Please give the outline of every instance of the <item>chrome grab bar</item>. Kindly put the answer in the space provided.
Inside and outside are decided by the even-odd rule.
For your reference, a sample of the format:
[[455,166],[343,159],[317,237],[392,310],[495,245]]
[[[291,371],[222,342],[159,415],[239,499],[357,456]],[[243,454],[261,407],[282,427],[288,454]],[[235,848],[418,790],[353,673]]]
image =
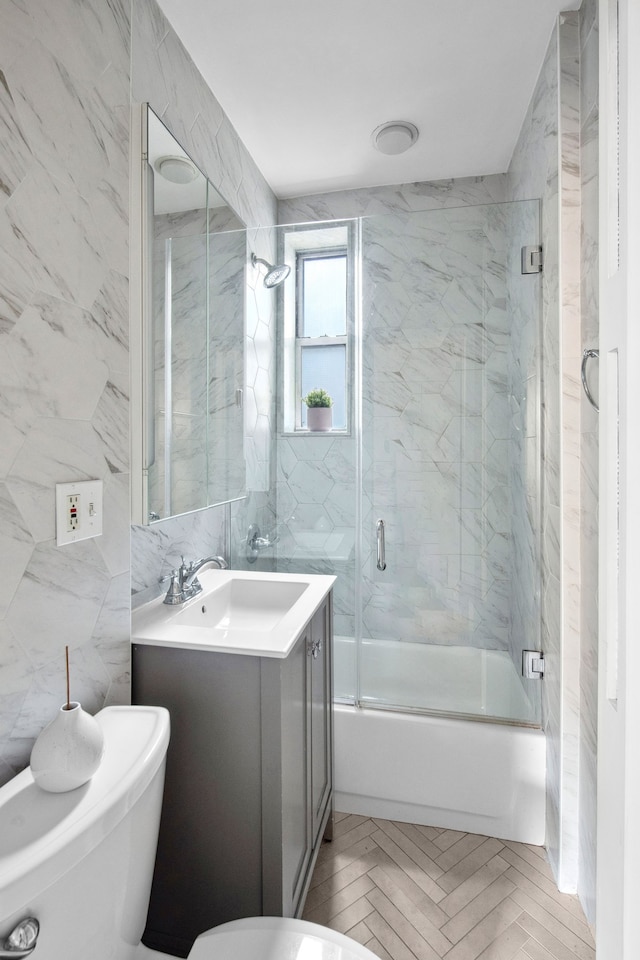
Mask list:
[[386,568],[385,551],[385,525],[383,520],[379,519],[376,524],[377,550],[377,569],[383,572]]
[[586,395],[589,401],[596,411],[599,412],[599,407],[592,395],[589,388],[586,376],[587,361],[591,358],[599,359],[599,350],[586,348],[583,352],[583,355],[581,367],[581,378],[583,387]]

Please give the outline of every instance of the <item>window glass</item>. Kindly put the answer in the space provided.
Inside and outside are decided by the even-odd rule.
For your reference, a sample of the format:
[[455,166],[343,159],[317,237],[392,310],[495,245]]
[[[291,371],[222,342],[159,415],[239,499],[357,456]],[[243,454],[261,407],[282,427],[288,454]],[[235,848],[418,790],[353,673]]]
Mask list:
[[[333,344],[325,346],[301,346],[301,388],[303,398],[310,390],[323,389],[333,398],[332,415],[332,429],[346,429],[347,424],[346,415],[346,344]],[[302,426],[307,427],[307,406],[302,402]]]
[[331,257],[302,256],[302,308],[299,320],[299,336],[303,337],[342,336],[346,334],[346,282],[347,272],[346,255],[330,256]]

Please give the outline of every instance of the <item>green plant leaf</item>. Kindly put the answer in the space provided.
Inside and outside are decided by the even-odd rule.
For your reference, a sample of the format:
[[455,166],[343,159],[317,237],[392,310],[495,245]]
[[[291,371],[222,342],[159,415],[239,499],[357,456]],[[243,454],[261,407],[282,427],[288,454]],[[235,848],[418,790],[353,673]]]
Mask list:
[[316,388],[308,392],[307,396],[302,398],[303,402],[309,407],[331,407],[333,402],[332,399],[326,391],[320,388]]

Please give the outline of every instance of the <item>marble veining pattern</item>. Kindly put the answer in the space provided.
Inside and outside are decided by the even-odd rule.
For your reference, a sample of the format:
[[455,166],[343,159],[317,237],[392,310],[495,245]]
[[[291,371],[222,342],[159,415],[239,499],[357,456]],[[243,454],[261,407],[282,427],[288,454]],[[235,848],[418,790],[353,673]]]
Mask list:
[[[175,566],[181,554],[191,558],[212,553],[230,554],[235,566],[240,552],[240,541],[249,523],[273,512],[269,505],[271,413],[274,393],[275,347],[272,295],[260,289],[254,271],[247,271],[245,312],[245,381],[244,385],[245,451],[248,499],[229,505],[221,505],[145,528],[134,528],[132,544],[132,586],[136,604],[159,592],[155,579]],[[206,86],[154,0],[146,0],[135,7],[133,30],[133,97],[139,103],[147,100],[245,224],[264,226],[275,222],[275,199],[210,90]],[[266,258],[273,254],[267,239],[256,253]],[[236,229],[237,219],[215,226]],[[252,231],[247,231],[247,250],[252,247]],[[246,525],[236,517],[247,513]],[[268,381],[264,389],[261,370]],[[266,498],[266,505],[256,503],[262,497]]]
[[437,209],[500,202],[507,199],[507,184],[505,175],[498,174],[490,176],[394,185],[345,191],[280,200],[278,204],[278,223],[286,224],[390,214],[408,213]]
[[[549,678],[545,683],[544,719],[549,741],[548,845],[554,870],[562,869],[562,881],[571,888],[576,879],[577,711],[576,690],[559,688],[563,667],[576,677],[575,648],[563,650],[562,593],[569,600],[567,628],[576,631],[575,589],[577,564],[575,540],[579,498],[575,474],[577,382],[569,367],[563,374],[563,363],[574,364],[576,349],[576,279],[564,277],[562,292],[559,285],[560,256],[575,257],[575,249],[567,250],[569,235],[575,243],[578,162],[576,155],[576,17],[564,17],[562,59],[560,49],[560,24],[554,32],[500,199],[542,198],[542,238],[546,263],[542,281],[543,404],[542,437],[544,456],[542,525],[538,521],[535,499],[529,495],[521,500],[525,509],[513,519],[522,526],[520,542],[528,544],[526,554],[517,558],[524,583],[536,562],[535,530],[542,528],[543,581],[540,596],[542,615],[542,647],[547,654]],[[280,223],[348,216],[412,209],[416,199],[423,209],[441,206],[444,193],[428,184],[425,188],[393,188],[281,201],[278,212]],[[399,329],[407,304],[387,251],[383,246],[372,250],[372,259],[394,295],[382,291],[373,309],[390,325],[399,350],[408,326]],[[521,449],[527,461],[526,490],[536,490],[535,404],[519,402],[516,417],[525,423],[526,440]],[[279,442],[279,504],[295,518],[297,505],[288,482],[291,440]],[[583,766],[581,790],[593,797],[591,775],[595,768],[594,726],[588,715],[583,726]],[[595,143],[596,115],[589,109],[588,122],[584,106],[583,149]],[[564,151],[562,170],[558,165],[560,126],[560,62],[565,101],[562,130]],[[595,271],[583,271],[583,290],[592,306]],[[573,473],[564,490],[561,486],[561,460],[570,456]],[[562,554],[562,532],[564,524],[574,539],[573,553]],[[560,298],[572,339],[560,341]],[[592,712],[594,691],[592,679],[585,680],[582,695]],[[531,611],[520,596],[518,614],[521,622],[528,619]],[[591,336],[595,328],[593,308],[582,317]],[[435,284],[444,273],[443,262],[431,261]],[[583,26],[583,47],[593,50],[593,34]],[[523,367],[519,386],[535,378],[535,370]],[[595,250],[593,226],[583,240],[589,251]],[[443,374],[433,367],[432,383],[442,390]],[[324,525],[330,512],[326,505],[313,522]],[[593,664],[593,649],[583,651],[582,663]],[[392,358],[381,350],[385,370],[394,368]],[[581,95],[594,88],[593,68]],[[394,382],[392,389],[399,403],[403,385]],[[582,836],[588,837],[589,809],[587,805]],[[565,199],[564,220],[560,219],[560,189]],[[384,438],[377,440],[376,453],[384,449]],[[593,558],[593,544],[581,548]],[[565,816],[560,824],[561,803],[565,803]],[[587,838],[585,856],[593,858]],[[587,169],[594,170],[595,150],[591,149],[592,164]],[[560,244],[560,228],[564,230],[564,250]],[[338,510],[343,519],[349,512],[348,507]],[[593,182],[593,172],[586,174],[587,182]],[[585,676],[595,677],[593,666]],[[349,487],[343,491],[348,505]],[[416,345],[414,333],[408,343]],[[385,413],[393,414],[393,405]]]
[[[106,482],[107,525],[116,530],[127,484],[128,338],[128,174],[129,70],[132,28],[134,36],[134,99],[148,99],[249,225],[267,225],[275,221],[275,200],[153,0],[135,3],[133,28],[127,3],[61,0],[54,9],[7,0],[0,9],[0,127],[4,144],[0,164],[0,293],[1,377],[0,534],[7,570],[0,597],[0,666],[3,695],[0,710],[0,781],[25,764],[33,738],[48,718],[62,673],[58,645],[70,636],[64,627],[70,591],[53,591],[51,583],[73,583],[82,599],[70,632],[78,695],[91,710],[128,697],[128,574],[121,571],[129,535],[120,530],[99,548],[58,551],[51,545],[51,522],[46,500],[55,481],[101,475]],[[460,184],[413,185],[280,202],[280,222],[432,208],[529,196],[544,196],[543,234],[550,269],[544,275],[546,374],[556,375],[558,391],[545,394],[545,501],[559,508],[560,350],[557,333],[558,278],[552,267],[557,260],[557,35],[553,40],[508,177],[481,178]],[[239,550],[248,519],[258,517],[269,530],[275,509],[269,493],[275,478],[269,440],[273,434],[274,336],[272,307],[257,305],[263,295],[256,283],[247,320],[257,338],[251,354],[245,416],[250,427],[247,444],[251,493],[246,502],[209,510],[203,527],[199,515],[182,519],[177,537],[161,529],[133,531],[134,588],[141,594],[147,585],[141,571],[163,572],[180,549],[191,555],[224,546],[225,517],[231,512]],[[597,334],[597,304],[594,290],[597,220],[595,205],[597,114],[595,103],[597,34],[592,0],[580,24],[583,56],[582,115],[582,188],[590,203],[583,216],[583,252],[592,267],[583,273],[583,334],[591,347]],[[545,517],[544,638],[551,669],[557,670],[561,624],[557,526],[552,508]],[[581,792],[588,799],[595,774],[595,665],[593,636],[583,634],[582,668]],[[92,363],[99,382],[85,390],[71,373],[67,391],[51,381],[49,362],[26,333],[49,322],[52,349],[67,347],[72,330],[79,368]],[[550,683],[545,707],[550,748],[550,851],[558,855],[559,766],[558,689]],[[583,519],[595,498],[596,425],[582,399],[582,473]],[[82,407],[87,457],[79,470],[71,445],[62,459],[47,444],[45,434],[71,440],[70,397]],[[345,521],[350,511],[350,484],[344,479],[331,487],[336,494],[317,520]],[[582,547],[582,575],[594,582],[593,557],[594,527]],[[285,478],[277,484],[286,517],[298,509]],[[581,801],[582,837],[587,838],[595,811]],[[593,865],[593,845],[583,841],[580,861]],[[77,160],[88,154],[94,161],[90,176]],[[591,896],[588,865],[582,902]],[[432,384],[444,383],[436,368]]]
[[[408,192],[432,212],[408,212],[406,203],[397,200],[404,188],[389,192],[383,205],[378,190],[313,199],[313,212],[324,215],[351,213],[356,210],[383,209],[386,215],[366,217],[363,221],[364,319],[364,470],[362,570],[364,635],[508,648],[511,641],[513,543],[510,516],[515,514],[507,481],[527,403],[527,376],[520,385],[522,409],[514,416],[511,367],[519,350],[530,362],[536,351],[536,334],[527,339],[515,321],[516,305],[524,325],[527,302],[507,306],[507,260],[507,214],[502,206],[450,206],[435,202],[438,184]],[[330,570],[338,574],[335,595],[336,632],[353,636],[357,615],[354,605],[356,578],[353,519],[356,511],[356,438],[284,436],[278,440],[278,569]],[[535,516],[528,516],[529,543],[522,550],[520,597],[530,597],[536,573],[532,528]],[[377,572],[371,532],[379,515],[387,521],[387,559],[391,575]],[[309,214],[308,198],[280,203],[280,218]],[[522,515],[537,491],[524,477],[513,495],[523,501]],[[458,205],[471,199],[467,184],[449,184],[448,198],[456,196]],[[514,655],[519,667],[522,638],[513,637]],[[529,222],[535,240],[537,206],[534,202]],[[487,185],[480,183],[474,200],[486,199]],[[524,452],[515,457],[525,466]]]
[[[363,514],[363,635],[505,649],[509,632],[508,583],[488,576],[489,546],[495,532],[490,522],[499,490],[505,486],[508,456],[486,457],[500,432],[498,400],[506,388],[505,250],[499,208],[491,206],[367,218],[363,222],[364,327],[363,340],[363,445],[375,463],[387,464],[389,472],[374,470],[369,488],[372,504]],[[375,569],[373,534],[376,516],[383,516],[387,527],[387,574]],[[408,302],[388,315],[379,305],[379,298],[386,304],[399,284]],[[467,490],[472,506],[462,506],[459,483]],[[484,311],[494,311],[491,330],[484,323]],[[431,303],[443,309],[432,320],[428,313]],[[492,379],[488,370],[504,370]]]
[[[64,699],[64,645],[71,647],[73,695],[92,711],[128,699],[128,601],[125,592],[129,564],[128,495],[128,197],[129,21],[126,7],[118,2],[77,4],[61,0],[55,9],[9,1],[0,10],[1,59],[0,102],[3,148],[0,163],[0,312],[3,450],[0,459],[0,534],[6,571],[0,603],[0,684],[0,782],[26,764],[33,739]],[[92,477],[104,480],[104,539],[59,547],[55,546],[54,483]]]
[[[205,83],[154,0],[143,0],[135,4],[132,27],[133,61],[132,91],[134,102],[148,102],[242,221],[250,228],[247,232],[247,247],[266,259],[274,255],[267,226],[276,221],[276,201],[270,189],[233,129],[223,110]],[[273,295],[264,289],[257,271],[247,270],[245,313],[245,372],[244,395],[245,434],[244,458],[246,463],[248,496],[245,504],[221,505],[210,508],[205,523],[212,531],[207,545],[202,549],[200,513],[180,518],[183,530],[179,548],[188,558],[210,553],[223,553],[230,548],[233,559],[239,557],[248,524],[274,512],[271,504],[272,474],[271,446],[275,387],[275,327],[273,315]],[[135,538],[142,560],[132,551],[132,589],[149,578],[144,565],[151,565],[154,572],[174,562],[164,552],[162,535],[156,529],[162,523],[147,530],[140,529]],[[146,534],[149,538],[148,551],[140,548]],[[230,508],[234,516],[233,523],[229,519]]]
[[[580,420],[584,402],[580,397],[579,370],[581,348],[580,325],[580,96],[593,87],[593,76],[581,90],[579,69],[580,37],[586,47],[589,35],[576,12],[559,17],[509,172],[511,196],[541,195],[542,199],[542,235],[545,260],[543,279],[543,403],[542,628],[542,645],[547,661],[543,695],[543,721],[548,743],[547,800],[547,846],[552,866],[562,889],[576,891],[579,868],[579,794],[591,789],[588,763],[579,766],[579,755],[589,722],[583,715],[578,677],[589,653],[581,639],[581,556],[593,552],[593,543],[585,548],[580,522],[581,480]],[[588,861],[593,855],[585,821],[581,827]],[[587,888],[590,883],[588,865],[585,874]]]
[[[64,698],[64,644],[70,644],[74,695],[90,711],[129,700],[130,537],[133,545],[131,574],[137,599],[159,590],[156,580],[184,555],[226,552],[230,507],[224,506],[131,533],[129,525],[129,163],[130,81],[136,103],[148,100],[246,223],[264,226],[275,222],[276,204],[272,193],[154,1],[142,0],[131,5],[123,0],[56,0],[55,6],[7,0],[0,7],[0,127],[3,145],[0,162],[0,419],[3,441],[0,453],[0,538],[3,572],[0,607],[0,783],[26,765],[33,740]],[[104,533],[102,539],[56,548],[52,498],[56,482],[93,477],[104,480]],[[272,385],[255,387],[257,371],[252,371],[251,390],[257,390],[263,435],[271,429]],[[269,314],[262,319],[261,335],[268,346],[275,342]],[[259,463],[261,489],[269,475],[269,455]],[[272,365],[263,360],[264,370],[271,376]]]

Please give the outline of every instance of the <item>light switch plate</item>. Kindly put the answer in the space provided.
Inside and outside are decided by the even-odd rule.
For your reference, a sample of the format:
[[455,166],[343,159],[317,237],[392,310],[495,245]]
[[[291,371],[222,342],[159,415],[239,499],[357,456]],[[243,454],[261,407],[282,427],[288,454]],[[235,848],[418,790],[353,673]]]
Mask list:
[[56,484],[56,545],[62,545],[102,535],[103,480],[90,480]]

